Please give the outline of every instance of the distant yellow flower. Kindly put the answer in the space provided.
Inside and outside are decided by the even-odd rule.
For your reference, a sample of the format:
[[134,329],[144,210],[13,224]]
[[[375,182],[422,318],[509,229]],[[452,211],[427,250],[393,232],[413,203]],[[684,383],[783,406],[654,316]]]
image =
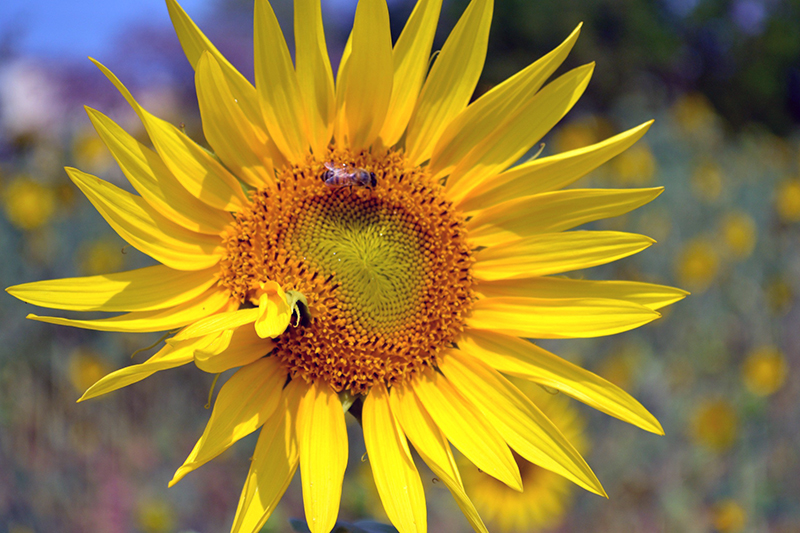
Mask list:
[[635,186],[639,186],[651,183],[656,171],[656,162],[651,150],[643,141],[620,155],[612,161],[613,175],[616,183],[622,185]]
[[677,258],[676,273],[680,283],[698,292],[704,292],[716,277],[719,266],[719,258],[712,242],[708,238],[698,237],[686,243]]
[[742,367],[742,378],[749,391],[759,396],[768,396],[779,390],[785,382],[787,376],[788,368],[784,354],[776,346],[761,346],[753,351],[747,358]]
[[576,448],[503,373],[540,383],[653,433],[663,434],[660,424],[644,407],[618,387],[524,340],[534,338],[583,338],[621,333],[659,318],[658,310],[685,297],[685,291],[642,282],[572,280],[554,275],[612,262],[647,248],[654,241],[641,235],[609,231],[567,231],[589,222],[624,214],[656,198],[662,189],[563,189],[632,145],[649,129],[650,121],[599,143],[512,167],[570,110],[588,84],[594,65],[579,66],[545,85],[577,41],[578,28],[554,51],[470,103],[484,63],[493,8],[492,0],[473,0],[428,69],[442,0],[420,0],[393,47],[386,0],[360,0],[353,30],[334,83],[318,0],[295,0],[294,62],[268,1],[255,0],[255,88],[220,54],[174,0],[166,2],[184,51],[193,67],[204,135],[214,153],[195,143],[180,129],[148,112],[106,67],[97,64],[138,114],[155,149],[147,148],[101,112],[89,108],[89,118],[139,196],[71,167],[66,172],[122,238],[161,264],[133,271],[20,285],[7,290],[24,301],[51,308],[125,313],[111,318],[83,320],[29,315],[39,321],[90,329],[135,332],[169,331],[166,346],[145,362],[113,372],[88,388],[81,401],[135,383],[158,371],[190,363],[213,375],[239,368],[221,388],[206,429],[170,484],[211,460],[246,435],[261,429],[232,530],[255,532],[267,521],[299,466],[307,522],[313,533],[328,533],[337,519],[348,452],[345,412],[360,412],[370,466],[387,515],[399,531],[426,531],[424,490],[407,441],[450,490],[476,531],[487,530],[464,491],[450,448],[451,441],[475,466],[518,491],[523,481],[512,452],[597,494],[606,493]]
[[744,510],[739,503],[734,500],[728,499],[717,503],[713,506],[712,513],[712,522],[714,527],[721,533],[737,533],[743,531],[747,523],[747,516]]
[[560,127],[557,132],[554,139],[554,147],[557,152],[564,152],[580,148],[600,141],[592,124],[587,121],[576,121]]
[[784,314],[790,309],[794,298],[794,293],[792,287],[786,280],[781,277],[776,277],[769,281],[765,289],[767,302],[772,312],[779,315]]
[[95,172],[104,172],[110,169],[114,162],[103,142],[94,132],[82,129],[76,133],[72,141],[72,154],[75,164],[79,167],[90,169]]
[[[465,488],[472,498],[477,508],[497,530],[505,532],[533,532],[556,527],[561,523],[571,504],[574,486],[565,479],[516,455],[515,460],[519,466],[524,488],[524,492],[517,492],[471,465],[464,465],[462,471]],[[583,454],[589,449],[585,433],[585,420],[563,395],[546,392],[533,383],[520,383],[520,389],[540,407],[545,415],[552,420],[566,438]]]
[[145,533],[166,533],[174,531],[175,515],[174,509],[166,501],[148,498],[139,502],[137,510],[137,518],[139,529]]
[[105,238],[85,244],[79,248],[77,256],[81,272],[88,275],[97,275],[109,272],[114,272],[118,271],[123,267],[126,250],[130,248],[117,238]]
[[634,344],[626,343],[621,346],[616,346],[602,362],[597,372],[613,383],[624,389],[628,389],[633,385],[633,381],[641,362],[641,349]]
[[738,211],[734,211],[727,214],[722,221],[721,231],[723,239],[727,249],[732,256],[738,259],[745,259],[751,255],[756,243],[756,225],[751,216],[746,213]]
[[76,391],[81,392],[85,390],[104,376],[108,371],[108,366],[99,358],[97,354],[89,350],[83,349],[76,349],[69,355],[68,370],[69,378]]
[[16,227],[23,230],[31,230],[39,228],[47,224],[55,212],[56,204],[55,192],[51,188],[43,185],[25,176],[18,176],[9,183],[3,192],[3,201],[7,218]]
[[673,106],[672,111],[674,117],[682,129],[688,133],[699,134],[706,132],[713,126],[716,121],[716,114],[709,100],[703,95],[699,93],[690,93],[680,97]]
[[781,219],[788,223],[796,222],[800,221],[800,179],[795,179],[782,182],[777,188],[775,198],[777,212]]
[[696,443],[716,452],[723,452],[730,448],[737,438],[739,425],[738,416],[730,402],[720,399],[715,400],[705,400],[699,403],[694,412],[691,424],[691,434]]
[[672,220],[669,211],[662,207],[655,207],[650,209],[639,217],[637,227],[652,237],[658,242],[662,242],[668,238],[672,231]]
[[707,202],[712,203],[718,200],[723,190],[723,178],[722,171],[716,163],[710,160],[706,160],[697,165],[692,174],[692,188],[694,193],[698,198]]

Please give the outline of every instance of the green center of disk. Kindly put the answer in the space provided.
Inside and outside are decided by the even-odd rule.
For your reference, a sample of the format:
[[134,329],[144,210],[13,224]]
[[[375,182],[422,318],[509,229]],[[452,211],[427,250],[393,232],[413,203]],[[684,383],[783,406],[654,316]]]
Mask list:
[[288,246],[323,275],[332,277],[332,283],[337,284],[342,306],[351,312],[351,318],[365,328],[388,334],[395,333],[413,318],[420,301],[420,292],[426,280],[424,238],[417,223],[399,205],[391,205],[373,196],[366,190],[352,191],[341,189],[332,191],[305,204],[309,207],[298,214],[294,229],[288,236]]

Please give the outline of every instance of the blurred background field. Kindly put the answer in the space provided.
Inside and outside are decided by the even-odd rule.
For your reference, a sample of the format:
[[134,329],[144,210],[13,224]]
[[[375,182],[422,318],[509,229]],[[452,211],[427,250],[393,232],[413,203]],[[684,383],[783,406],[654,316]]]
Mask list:
[[[580,103],[545,140],[544,156],[582,146],[656,118],[644,140],[579,182],[579,186],[614,187],[666,186],[658,200],[626,216],[604,221],[597,227],[650,234],[659,244],[634,257],[580,274],[593,279],[635,279],[676,285],[694,293],[647,327],[605,339],[546,343],[546,347],[624,387],[660,419],[667,435],[658,438],[571,401],[588,460],[611,496],[607,501],[579,490],[553,507],[550,531],[800,532],[800,158],[800,4],[792,0],[538,0],[498,0],[480,93],[554,48],[582,20],[582,36],[562,70],[596,60],[595,76]],[[155,342],[159,336],[97,333],[25,321],[25,315],[36,310],[4,294],[0,298],[0,533],[79,532],[219,532],[229,527],[254,445],[251,437],[169,490],[166,484],[193,446],[211,412],[204,409],[213,377],[190,367],[160,373],[127,389],[79,405],[74,402],[99,376],[130,363],[130,354]],[[119,184],[123,176],[90,126],[82,105],[99,108],[143,140],[144,134],[132,111],[84,56],[91,55],[106,63],[152,112],[186,128],[194,138],[202,139],[192,74],[160,0],[133,2],[6,0],[0,11],[0,286],[42,279],[103,273],[148,265],[149,260],[119,239],[67,178],[63,166],[74,166]],[[252,75],[252,0],[187,0],[182,5],[237,67]],[[341,514],[343,520],[384,519],[355,426]],[[467,532],[468,525],[444,487],[425,474],[431,532]],[[336,62],[352,22],[355,0],[323,0],[330,50]],[[288,518],[303,516],[299,485],[293,484],[265,531],[289,531]],[[445,1],[437,48],[465,6],[466,0]],[[400,32],[413,0],[389,0],[395,32]],[[273,4],[290,36],[291,3],[276,0]]]

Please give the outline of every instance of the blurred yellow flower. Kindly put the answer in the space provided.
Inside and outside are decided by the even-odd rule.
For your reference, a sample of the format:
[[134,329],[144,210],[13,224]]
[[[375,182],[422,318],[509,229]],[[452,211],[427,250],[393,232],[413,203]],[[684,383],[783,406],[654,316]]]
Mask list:
[[[471,495],[477,509],[488,521],[491,529],[504,532],[533,532],[556,527],[561,523],[571,504],[574,487],[564,478],[527,461],[515,453],[515,458],[522,476],[523,492],[516,491],[463,461],[462,473],[465,490]],[[536,384],[519,382],[520,389],[526,394],[575,446],[579,452],[584,453],[588,450],[588,442],[585,435],[585,420],[571,403],[571,399],[563,395],[546,392]]]
[[642,350],[640,346],[631,342],[625,342],[621,345],[615,346],[610,352],[608,356],[604,358],[598,370],[598,374],[623,389],[630,390],[640,366],[642,358]]
[[175,511],[166,501],[152,498],[148,498],[141,501],[138,506],[137,513],[137,520],[141,531],[145,533],[165,533],[174,531],[175,521]]
[[22,174],[9,183],[3,194],[3,201],[7,218],[16,227],[23,230],[33,230],[43,226],[49,222],[55,211],[56,206],[55,195],[52,189],[37,182]]
[[717,274],[719,266],[718,254],[710,240],[704,237],[698,237],[686,243],[677,257],[676,274],[680,282],[696,292],[701,293],[707,290]]
[[60,206],[69,208],[73,206],[77,197],[74,186],[70,183],[62,182],[55,186],[55,194],[57,202]]
[[69,357],[68,372],[70,382],[77,392],[81,393],[108,373],[109,369],[95,353],[87,349],[79,348],[71,353]]
[[78,167],[86,168],[94,172],[104,172],[110,169],[114,160],[100,137],[98,137],[94,131],[89,129],[77,132],[73,138],[72,145],[72,157]]
[[766,295],[766,300],[769,307],[772,312],[779,315],[786,313],[791,307],[794,297],[794,293],[792,287],[781,277],[776,277],[767,284],[765,289]]
[[80,270],[83,274],[90,275],[97,275],[105,273],[117,272],[121,269],[124,263],[124,254],[123,249],[127,248],[126,244],[118,239],[112,238],[103,238],[81,246],[77,255]]
[[758,396],[768,396],[779,390],[785,382],[788,371],[785,355],[775,346],[768,345],[759,347],[752,351],[745,361],[742,367],[742,377],[745,385],[749,391]]
[[725,216],[722,221],[721,228],[722,239],[728,252],[736,259],[744,259],[750,256],[755,246],[757,234],[756,225],[752,217],[745,212],[737,211],[732,211]]
[[658,242],[663,242],[668,238],[672,230],[672,220],[670,212],[666,209],[662,207],[655,207],[641,214],[636,227],[653,238]]
[[800,179],[794,179],[785,181],[778,185],[776,192],[776,209],[779,216],[783,221],[788,223],[800,221]]
[[712,507],[712,522],[715,529],[722,533],[737,533],[744,530],[747,520],[747,516],[744,510],[739,503],[731,499],[727,499],[719,502]]
[[685,132],[695,134],[701,134],[706,132],[716,123],[716,115],[712,106],[708,99],[703,95],[699,93],[690,93],[679,98],[673,106],[672,111],[673,116],[679,125]]
[[650,183],[656,171],[656,161],[648,145],[642,141],[638,143],[612,160],[612,167],[613,171],[612,178],[618,185],[638,186]]
[[595,143],[600,140],[597,136],[597,132],[589,120],[581,120],[571,122],[558,129],[554,137],[554,147],[556,152],[565,152],[581,148]]
[[738,417],[732,405],[723,399],[705,400],[697,405],[691,423],[691,435],[696,444],[701,445],[715,452],[722,452],[730,448],[735,441],[738,434],[738,428],[739,424]]
[[723,186],[723,177],[722,172],[718,164],[710,160],[704,160],[696,166],[693,172],[691,183],[693,192],[697,198],[707,202],[712,203],[718,200],[722,192]]
[[[763,168],[772,170],[785,175],[786,173],[790,172],[793,156],[797,150],[787,139],[763,130],[751,133],[755,146],[754,154],[747,153],[747,157],[756,159]],[[744,178],[753,178],[759,175],[756,173],[748,173]]]

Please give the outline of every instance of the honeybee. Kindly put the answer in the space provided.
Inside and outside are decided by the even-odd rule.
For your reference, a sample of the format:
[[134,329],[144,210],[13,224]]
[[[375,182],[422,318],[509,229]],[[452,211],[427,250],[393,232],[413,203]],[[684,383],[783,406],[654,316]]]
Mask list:
[[377,180],[375,173],[343,163],[335,164],[331,162],[327,162],[323,164],[327,170],[321,174],[321,178],[328,186],[333,188],[354,187],[360,187],[371,188],[376,186]]

